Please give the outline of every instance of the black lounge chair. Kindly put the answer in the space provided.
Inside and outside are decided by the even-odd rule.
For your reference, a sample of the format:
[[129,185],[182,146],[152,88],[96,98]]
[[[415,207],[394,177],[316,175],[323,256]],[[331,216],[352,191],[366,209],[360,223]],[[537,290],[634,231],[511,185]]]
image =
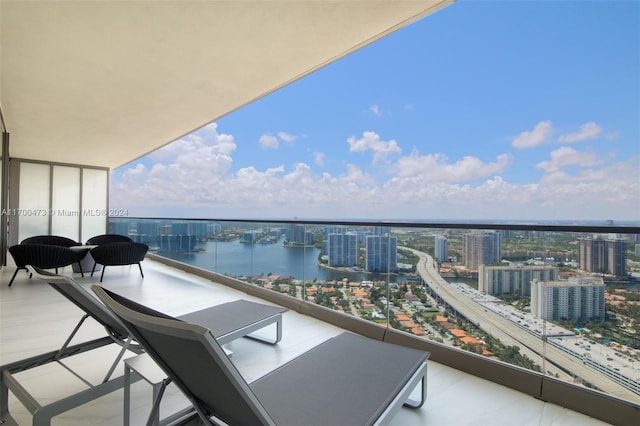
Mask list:
[[24,243],[9,247],[9,251],[16,265],[16,269],[9,283],[10,288],[19,270],[23,269],[26,270],[26,265],[32,265],[42,269],[55,269],[57,274],[59,268],[75,264],[78,264],[81,275],[84,276],[81,263],[86,254],[89,249],[74,249],[59,245],[28,243]]
[[95,236],[87,240],[86,245],[98,245],[119,242],[134,242],[131,238],[127,236],[118,234],[104,234]]
[[97,263],[103,266],[100,281],[102,282],[106,266],[120,266],[138,264],[141,275],[144,279],[144,276],[141,265],[149,248],[146,244],[133,242],[128,242],[115,242],[99,245],[89,251],[95,262],[91,274],[93,276]]
[[42,244],[62,246],[67,247],[79,246],[82,244],[71,239],[66,237],[53,235],[39,235],[24,239],[20,244]]
[[[144,351],[120,320],[94,296],[71,278],[50,273],[29,265],[28,269],[32,274],[48,283],[56,290],[84,312],[83,316],[61,348],[58,350],[8,364],[0,367],[0,423],[11,419],[8,409],[8,394],[10,389],[32,414],[34,425],[49,425],[52,417],[124,387],[124,376],[111,377],[127,349],[139,354]],[[242,300],[237,300],[190,313],[183,317],[202,322],[207,326],[216,328],[220,334],[220,343],[224,344],[241,337],[249,337],[273,344],[279,343],[282,336],[282,313],[288,309]],[[19,383],[17,373],[54,362],[59,363],[89,385],[88,389],[43,406]],[[114,343],[119,344],[122,348],[101,383],[95,385],[90,383],[62,364],[62,359],[108,345]],[[69,345],[84,322],[89,316],[106,328],[107,336],[74,345]],[[276,324],[276,336],[272,341],[248,335],[271,324]],[[140,380],[139,376],[132,380]]]
[[[146,351],[190,400],[199,416],[207,424],[254,425],[356,425],[385,424],[404,404],[416,408],[422,406],[426,397],[426,362],[430,353],[382,342],[346,332],[323,343],[250,384],[243,379],[216,340],[214,333],[207,328],[161,315],[94,284],[92,288],[98,296],[123,322]],[[422,393],[420,401],[408,401],[410,394],[420,384]]]

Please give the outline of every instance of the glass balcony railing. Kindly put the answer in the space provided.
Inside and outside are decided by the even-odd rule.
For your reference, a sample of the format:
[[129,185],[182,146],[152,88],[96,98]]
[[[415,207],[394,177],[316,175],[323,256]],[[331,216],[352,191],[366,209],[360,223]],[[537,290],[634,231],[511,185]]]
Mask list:
[[425,339],[603,392],[636,404],[640,397],[640,238],[636,226],[495,225],[491,230],[484,225],[434,224],[397,224],[283,221],[267,222],[208,220],[110,218],[109,232],[128,235],[137,241],[146,243],[158,255],[239,280],[413,335],[416,339]]

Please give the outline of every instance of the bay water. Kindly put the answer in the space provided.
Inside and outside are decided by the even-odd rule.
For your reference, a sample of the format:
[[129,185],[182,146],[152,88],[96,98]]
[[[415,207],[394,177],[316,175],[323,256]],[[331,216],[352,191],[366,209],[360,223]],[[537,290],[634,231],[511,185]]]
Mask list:
[[[296,247],[284,246],[282,241],[271,244],[250,244],[233,241],[209,241],[196,243],[195,253],[185,253],[161,254],[184,263],[221,274],[239,277],[258,276],[267,277],[269,273],[284,276],[292,276],[296,279],[308,281],[316,280],[320,281],[348,279],[354,281],[387,279],[387,274],[373,274],[355,271],[329,269],[318,265],[319,248],[311,247]],[[402,278],[392,274],[389,281],[396,282],[403,282]]]

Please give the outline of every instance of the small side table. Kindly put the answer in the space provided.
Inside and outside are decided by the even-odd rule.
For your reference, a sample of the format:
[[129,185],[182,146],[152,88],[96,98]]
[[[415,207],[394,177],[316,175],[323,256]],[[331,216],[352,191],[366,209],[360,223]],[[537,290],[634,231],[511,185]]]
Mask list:
[[[87,252],[85,256],[80,263],[81,263],[82,271],[84,273],[90,273],[92,268],[94,267],[94,262],[93,258],[90,253],[90,249],[97,247],[97,245],[83,245],[79,246],[71,246],[70,249],[75,250],[86,250]],[[73,263],[72,268],[73,272],[80,273],[81,271],[77,263]],[[97,264],[95,271],[98,271],[102,269],[102,265]]]
[[170,381],[160,367],[145,353],[124,360],[125,367],[124,378],[124,413],[123,426],[130,426],[130,388],[132,381],[132,373],[136,374],[152,386],[152,398],[153,404],[148,423],[157,426],[172,423],[178,419],[196,414],[193,407],[188,407],[160,421],[159,412],[159,407],[164,390]]

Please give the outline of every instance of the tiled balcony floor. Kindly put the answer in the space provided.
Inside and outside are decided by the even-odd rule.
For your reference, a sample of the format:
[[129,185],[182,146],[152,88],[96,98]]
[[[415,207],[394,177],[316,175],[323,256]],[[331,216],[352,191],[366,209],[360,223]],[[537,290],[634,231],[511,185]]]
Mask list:
[[[403,408],[392,420],[392,425],[598,425],[602,422],[442,365],[429,360],[427,401],[419,411]],[[15,269],[11,265],[0,270],[0,365],[60,348],[83,313],[46,284],[34,278],[29,280],[26,272],[20,271],[12,287],[6,287]],[[241,298],[260,301],[253,297],[147,259],[143,264],[145,278],[141,279],[137,267],[109,267],[105,274],[103,286],[155,309],[174,315]],[[290,310],[283,318],[283,339],[276,347],[247,339],[239,339],[225,346],[233,352],[232,361],[247,380],[251,381],[334,335],[341,333],[341,329]],[[120,390],[54,418],[53,425],[103,426],[122,424],[124,393]],[[21,382],[43,403],[82,388],[79,381],[59,366],[48,366],[21,373]],[[115,344],[80,356],[72,365],[97,381],[104,375],[118,349]],[[144,425],[151,405],[151,387],[141,380],[132,385],[131,425]],[[176,388],[170,386],[163,400],[162,414],[166,415],[186,406],[187,402]],[[31,414],[15,399],[10,396],[10,411],[19,425],[31,425]],[[90,319],[73,342],[104,336],[104,330]],[[88,287],[100,279],[75,275],[77,281]],[[72,274],[71,268],[66,268],[59,273]],[[270,335],[274,330],[269,326],[264,331]]]

